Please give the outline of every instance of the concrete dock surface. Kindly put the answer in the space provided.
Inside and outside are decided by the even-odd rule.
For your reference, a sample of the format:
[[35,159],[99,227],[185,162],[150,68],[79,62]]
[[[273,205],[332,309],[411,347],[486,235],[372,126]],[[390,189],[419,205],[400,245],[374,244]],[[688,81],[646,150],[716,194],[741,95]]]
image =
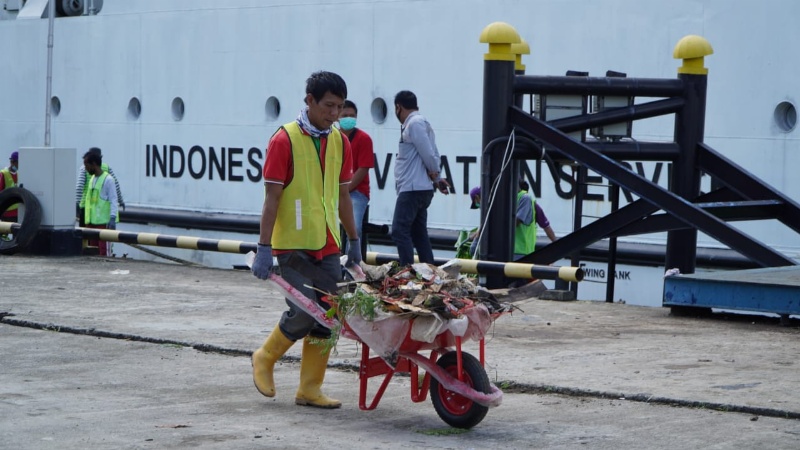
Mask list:
[[[265,399],[253,388],[249,354],[261,344],[286,307],[281,294],[271,285],[246,272],[97,257],[52,258],[17,255],[0,257],[0,371],[0,449],[319,448],[512,448],[585,449],[800,448],[800,329],[753,317],[688,318],[671,316],[669,309],[585,301],[559,302],[529,298],[516,303],[520,310],[497,319],[486,340],[486,369],[491,381],[505,391],[503,402],[472,430],[452,429],[439,418],[430,402],[412,403],[409,377],[395,376],[375,411],[358,410],[358,366],[360,355],[355,340],[340,339],[322,390],[344,402],[340,410],[322,410],[294,405],[301,345],[295,345],[275,368],[277,397]],[[477,356],[477,345],[469,342],[464,349]],[[369,386],[374,393],[380,381],[376,377]]]

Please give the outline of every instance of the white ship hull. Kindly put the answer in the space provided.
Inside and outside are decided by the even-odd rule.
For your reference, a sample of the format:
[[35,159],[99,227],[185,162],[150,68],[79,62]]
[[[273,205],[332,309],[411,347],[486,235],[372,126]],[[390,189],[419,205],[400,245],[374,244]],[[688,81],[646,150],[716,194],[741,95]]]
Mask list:
[[[673,46],[684,36],[695,33],[706,38],[716,51],[704,61],[709,70],[705,142],[788,195],[800,192],[798,130],[786,129],[779,105],[795,105],[800,93],[789,45],[800,40],[800,3],[790,0],[635,1],[619,0],[466,1],[462,0],[402,1],[320,1],[303,4],[270,0],[137,0],[105,0],[97,15],[56,18],[52,89],[61,109],[52,118],[52,147],[77,147],[79,156],[91,146],[99,147],[119,178],[128,205],[162,209],[258,215],[264,197],[260,172],[266,142],[278,126],[294,119],[301,106],[306,76],[321,68],[341,74],[348,83],[349,97],[359,105],[359,126],[373,136],[377,166],[371,173],[371,223],[390,224],[395,200],[393,165],[400,125],[391,113],[394,93],[408,88],[418,95],[421,111],[433,125],[456,195],[436,196],[428,214],[430,228],[456,230],[476,227],[480,213],[469,208],[468,190],[479,183],[480,171],[483,58],[487,46],[477,41],[482,29],[494,20],[512,24],[532,49],[523,60],[529,74],[562,75],[568,70],[588,71],[592,76],[603,76],[608,69],[626,73],[630,77],[675,78],[680,61],[672,59]],[[0,141],[2,151],[42,145],[45,131],[47,19],[18,18],[12,0],[0,0],[7,5],[0,21]],[[542,170],[540,200],[558,236],[572,231],[574,187]],[[778,223],[739,224],[740,228],[794,258],[800,253],[800,237]],[[674,128],[671,117],[635,122],[633,138],[650,141],[672,141]],[[597,199],[584,203],[584,214],[600,216],[609,210],[607,190],[600,185],[589,190]],[[236,255],[197,256],[209,265],[228,266]],[[254,240],[253,236],[203,232],[208,237]],[[664,243],[665,234],[635,237],[636,242]],[[645,175],[652,179],[660,168],[653,162],[641,164]],[[389,105],[386,119],[370,106],[378,100]],[[659,184],[667,186],[667,167],[661,164]],[[720,246],[701,234],[700,246]],[[183,102],[183,118],[177,118],[177,98]],[[21,167],[22,180],[36,168]],[[80,161],[63,170],[77,171]],[[528,162],[534,175],[536,161]]]

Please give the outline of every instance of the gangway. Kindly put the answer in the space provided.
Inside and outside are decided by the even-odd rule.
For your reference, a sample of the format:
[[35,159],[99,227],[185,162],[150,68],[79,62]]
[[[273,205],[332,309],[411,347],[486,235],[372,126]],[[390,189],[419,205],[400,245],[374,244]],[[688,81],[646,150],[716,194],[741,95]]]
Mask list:
[[[557,161],[577,166],[576,174],[587,169],[608,179],[609,183],[638,196],[636,200],[524,257],[520,262],[546,265],[574,255],[589,245],[604,239],[667,231],[665,267],[678,269],[683,274],[693,274],[696,269],[697,235],[701,231],[764,268],[796,266],[796,261],[732,225],[735,221],[776,220],[800,234],[800,205],[703,142],[707,80],[704,57],[713,53],[710,44],[700,36],[686,36],[675,46],[674,57],[683,60],[676,79],[572,76],[526,76],[520,61],[520,37],[510,25],[495,22],[484,29],[480,40],[490,45],[484,64],[482,187],[487,192],[495,184],[497,204],[489,221],[483,208],[481,214],[488,237],[479,250],[483,260],[507,261],[513,250],[513,203],[516,174],[504,176],[503,154],[493,143],[513,135],[524,137],[525,145],[513,155],[521,160],[548,157],[548,165]],[[649,97],[655,100],[635,104],[631,102],[593,112],[580,111],[572,116],[549,120],[521,108],[520,96],[543,97],[552,96],[584,98],[575,102],[575,109],[592,97]],[[675,115],[674,142],[645,142],[620,139],[587,141],[583,131],[663,115]],[[625,160],[644,161],[666,161],[672,164],[668,190],[622,164]],[[715,301],[696,298],[690,306],[673,294],[664,297],[664,306],[714,308]],[[700,177],[704,173],[712,177],[712,192],[700,193]],[[501,284],[503,280],[496,278],[486,280],[489,288]],[[748,309],[747,305],[737,304],[739,308]]]

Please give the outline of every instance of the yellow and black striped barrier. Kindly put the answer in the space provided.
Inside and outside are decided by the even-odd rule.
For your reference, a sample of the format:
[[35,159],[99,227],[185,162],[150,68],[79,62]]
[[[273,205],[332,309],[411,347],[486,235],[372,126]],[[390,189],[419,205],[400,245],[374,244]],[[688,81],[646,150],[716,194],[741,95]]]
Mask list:
[[0,234],[6,234],[14,232],[18,232],[21,226],[19,223],[9,222],[0,222]]
[[80,227],[75,227],[76,233],[85,239],[97,239],[105,241],[129,243],[152,246],[169,247],[186,249],[246,254],[251,251],[257,251],[257,244],[248,242],[231,240],[218,240],[184,236],[178,236],[141,232],[141,233]]
[[[77,236],[84,238],[143,245],[245,254],[251,251],[257,251],[257,243],[231,240],[218,240],[184,236],[177,236],[149,233],[144,233],[76,227],[75,232]],[[572,282],[582,281],[584,277],[584,270],[578,267],[562,266],[550,266],[508,262],[497,262],[463,259],[457,259],[461,273],[502,275],[511,278],[555,280],[559,279]],[[382,264],[398,260],[397,255],[372,252],[367,252],[364,261],[369,264]],[[7,222],[0,222],[0,233],[6,233],[20,229],[19,224]],[[442,265],[450,260],[442,258],[436,258],[435,265]]]
[[[511,278],[536,279],[543,279],[552,280],[559,279],[572,282],[582,281],[584,277],[584,270],[579,267],[563,266],[551,266],[509,262],[499,262],[464,259],[456,259],[460,266],[460,273],[501,275]],[[368,252],[365,256],[365,262],[372,265],[381,264],[397,260],[397,255]],[[434,265],[441,265],[451,260],[440,258],[435,258]],[[417,255],[414,262],[418,262]]]

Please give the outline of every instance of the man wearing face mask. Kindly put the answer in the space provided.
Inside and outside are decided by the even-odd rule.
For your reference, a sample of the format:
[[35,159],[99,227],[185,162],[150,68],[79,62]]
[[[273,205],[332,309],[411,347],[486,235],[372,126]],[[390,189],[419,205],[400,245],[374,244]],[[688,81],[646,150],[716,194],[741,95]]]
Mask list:
[[[253,275],[261,279],[268,279],[273,267],[273,248],[284,279],[304,295],[327,309],[318,292],[312,288],[313,280],[288,264],[290,257],[301,258],[325,272],[334,280],[341,281],[339,222],[343,225],[349,239],[348,264],[359,264],[361,260],[360,245],[356,230],[348,187],[352,177],[352,155],[349,141],[333,126],[342,111],[347,93],[345,81],[335,73],[320,71],[312,74],[306,81],[305,106],[295,120],[280,127],[269,140],[263,171],[266,194],[262,209],[258,250],[252,266]],[[273,375],[274,364],[297,340],[303,340],[299,385],[295,397],[295,404],[323,408],[340,408],[341,402],[321,392],[330,349],[325,349],[325,342],[332,332],[287,299],[288,308],[263,345],[252,354],[253,379],[258,392],[267,397],[274,397],[276,393]]]
[[[0,191],[1,193],[4,189],[16,187],[18,177],[17,173],[18,169],[18,151],[13,151],[9,157],[10,165],[0,170]],[[2,221],[11,222],[17,222],[18,218],[18,205],[16,204],[10,207],[4,212],[0,218]]]
[[370,183],[369,170],[374,167],[374,156],[372,139],[366,132],[356,127],[358,110],[354,102],[345,100],[343,109],[339,116],[339,126],[343,134],[349,139],[352,149],[353,167],[353,177],[349,186],[349,191],[352,203],[355,222],[359,239],[363,242],[363,223],[370,196]]
[[394,173],[396,182],[397,199],[392,224],[392,237],[398,249],[399,262],[402,267],[414,263],[414,250],[415,248],[420,262],[434,264],[434,258],[427,228],[427,210],[431,203],[434,193],[434,187],[447,196],[450,187],[449,183],[440,176],[440,156],[436,146],[434,132],[429,122],[419,113],[415,94],[410,91],[399,91],[395,98],[395,113],[401,124],[401,134]]

